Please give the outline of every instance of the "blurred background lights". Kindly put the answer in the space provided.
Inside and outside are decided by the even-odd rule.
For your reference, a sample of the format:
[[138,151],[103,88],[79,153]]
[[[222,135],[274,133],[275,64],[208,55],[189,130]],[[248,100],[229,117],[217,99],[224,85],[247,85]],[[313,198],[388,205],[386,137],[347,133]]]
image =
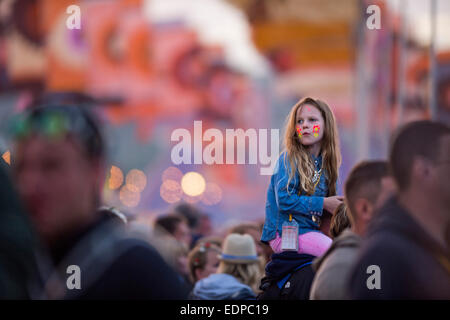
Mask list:
[[167,168],[162,174],[162,181],[171,180],[175,181],[180,182],[183,176],[183,173],[177,168],[172,166],[172,167]]
[[184,193],[189,196],[194,197],[201,195],[205,190],[206,183],[205,180],[202,175],[196,172],[191,171],[191,172],[186,173],[183,177],[181,181],[181,186]]
[[3,153],[2,157],[5,162],[10,165],[10,152],[9,150],[7,151],[4,153]]
[[183,201],[184,201],[188,203],[193,204],[197,203],[201,200],[201,196],[193,196],[187,195],[185,192],[182,197]]
[[214,205],[218,203],[222,200],[222,190],[217,184],[213,183],[207,183],[206,186],[204,193],[201,196],[201,201],[206,205]]
[[108,185],[109,189],[113,190],[117,189],[122,185],[124,178],[123,173],[121,169],[115,166],[112,166],[109,173],[110,173],[110,175],[108,181]]
[[177,202],[181,200],[183,194],[180,183],[176,181],[168,179],[162,183],[162,184],[160,188],[160,195],[162,199],[168,203],[173,203]]
[[139,204],[140,200],[140,196],[141,197],[139,192],[134,192],[130,191],[126,184],[120,189],[119,196],[119,198],[122,203],[123,204],[128,207],[133,208],[131,207],[135,207]]
[[130,191],[135,192],[142,192],[145,187],[147,183],[147,178],[144,172],[140,170],[135,169],[131,169],[133,170],[130,170],[126,177],[126,186]]

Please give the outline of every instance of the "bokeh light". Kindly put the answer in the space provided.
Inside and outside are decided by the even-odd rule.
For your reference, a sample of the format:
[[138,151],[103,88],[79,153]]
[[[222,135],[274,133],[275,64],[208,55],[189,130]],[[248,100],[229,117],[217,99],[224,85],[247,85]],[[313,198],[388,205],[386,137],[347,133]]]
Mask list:
[[134,169],[129,171],[126,177],[126,186],[130,191],[135,192],[142,192],[145,187],[147,183],[147,178],[144,172],[140,170],[136,169]]
[[10,152],[9,150],[5,152],[2,156],[3,160],[9,165],[10,165]]
[[193,204],[198,203],[201,199],[201,195],[199,196],[190,196],[184,193],[182,196],[183,201],[187,202],[188,203]]
[[163,171],[162,176],[162,181],[171,180],[175,181],[180,182],[183,176],[183,173],[177,168],[172,166]]
[[222,200],[222,190],[217,184],[213,183],[207,183],[205,188],[205,192],[201,195],[201,201],[206,205],[214,205],[218,203]]
[[113,190],[117,189],[122,185],[124,178],[124,177],[123,173],[121,169],[115,166],[112,166],[110,170],[110,176],[108,180],[108,185],[109,189]]
[[139,192],[133,192],[128,189],[127,185],[125,185],[120,189],[119,196],[120,200],[125,206],[130,207],[130,208],[135,207],[139,204],[140,200],[140,196],[141,197]]
[[162,183],[162,184],[160,188],[160,195],[162,199],[168,203],[174,203],[180,201],[183,195],[182,189],[180,183],[176,181],[168,179]]
[[196,172],[191,171],[191,172],[186,173],[183,177],[181,181],[181,186],[184,193],[189,196],[194,197],[201,195],[204,192],[206,184],[205,180],[202,175]]

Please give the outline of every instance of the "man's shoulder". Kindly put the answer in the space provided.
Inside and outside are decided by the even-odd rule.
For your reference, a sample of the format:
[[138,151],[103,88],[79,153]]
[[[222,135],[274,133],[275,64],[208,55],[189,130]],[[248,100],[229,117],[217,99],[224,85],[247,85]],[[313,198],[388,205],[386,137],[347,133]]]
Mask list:
[[409,252],[413,252],[418,249],[417,245],[407,236],[394,230],[387,229],[383,230],[380,229],[364,239],[360,248],[357,259],[361,263],[365,262],[377,264],[390,265],[390,268],[401,268],[403,263],[408,264],[414,257],[413,255],[404,253]]
[[357,257],[359,252],[359,247],[338,247],[325,258],[317,273],[321,273],[330,270],[330,269],[350,267]]
[[348,278],[353,265],[357,259],[358,253],[358,247],[338,247],[326,257],[315,275],[311,290],[311,299],[346,299],[346,291]]
[[[360,252],[350,274],[350,289],[352,298],[359,299],[411,299],[435,297],[438,287],[445,283],[445,274],[433,255],[433,250],[422,229],[409,215],[405,210],[391,203],[380,212],[365,238],[363,240]],[[378,284],[380,289],[376,288],[375,284]]]
[[116,248],[120,253],[116,254],[100,277],[94,286],[98,291],[98,297],[105,295],[111,297],[165,299],[184,299],[188,292],[188,288],[182,283],[181,279],[175,271],[166,262],[154,247],[143,240],[136,238],[125,238],[117,241]]
[[320,265],[316,268],[318,272],[323,272],[324,269],[335,268],[336,266],[340,267],[344,267],[349,266],[354,262],[359,251],[360,243],[360,237],[355,234],[349,230],[344,230],[344,232],[340,235],[334,239],[332,245],[326,254],[321,258],[319,258]]

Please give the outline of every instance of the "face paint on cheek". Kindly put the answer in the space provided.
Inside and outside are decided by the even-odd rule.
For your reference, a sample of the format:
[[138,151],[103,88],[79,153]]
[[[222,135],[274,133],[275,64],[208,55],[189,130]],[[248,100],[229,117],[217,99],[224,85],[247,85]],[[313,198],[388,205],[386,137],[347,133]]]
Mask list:
[[296,128],[299,138],[302,138],[302,131],[300,127],[301,126],[296,126]]
[[318,125],[314,125],[313,128],[313,136],[317,138],[319,136],[320,126]]

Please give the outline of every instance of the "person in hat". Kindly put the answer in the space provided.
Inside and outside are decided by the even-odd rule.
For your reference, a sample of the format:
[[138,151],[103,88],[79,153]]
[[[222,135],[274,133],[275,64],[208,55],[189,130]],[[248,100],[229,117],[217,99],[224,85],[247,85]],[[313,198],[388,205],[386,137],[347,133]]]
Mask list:
[[232,233],[227,236],[224,242],[222,253],[219,257],[220,263],[217,272],[197,282],[190,298],[202,300],[246,300],[255,299],[257,287],[260,277],[259,260],[256,252],[256,248],[252,237],[248,234],[242,235]]

